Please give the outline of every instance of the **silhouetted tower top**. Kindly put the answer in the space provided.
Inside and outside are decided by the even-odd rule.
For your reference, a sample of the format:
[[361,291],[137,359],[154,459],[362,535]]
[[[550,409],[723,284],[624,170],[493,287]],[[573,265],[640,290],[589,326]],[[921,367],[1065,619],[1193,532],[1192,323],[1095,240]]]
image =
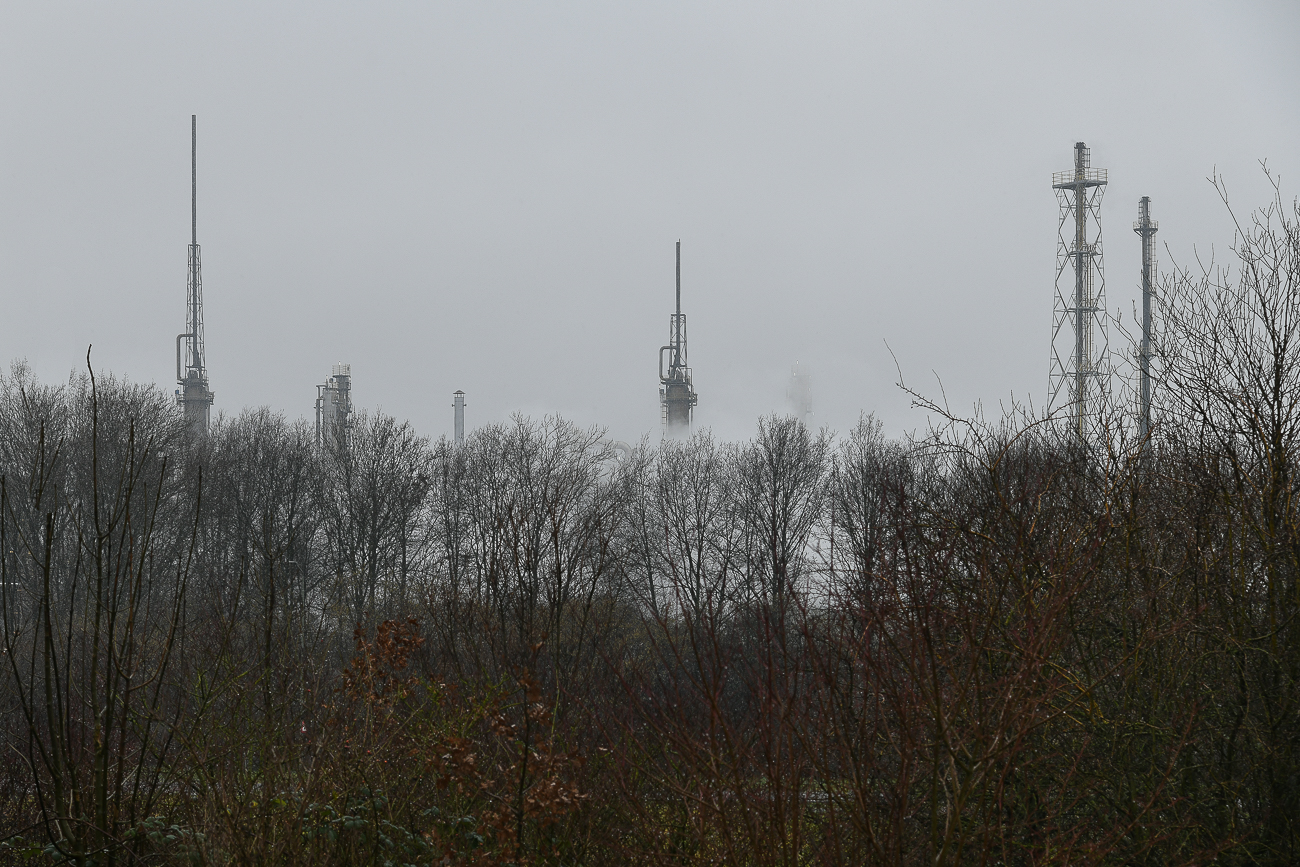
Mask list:
[[197,115],[192,115],[192,239],[189,248],[189,259],[187,279],[187,293],[186,332],[177,336],[177,403],[181,406],[192,430],[199,436],[206,435],[214,394],[210,391],[205,357],[201,265],[201,251],[197,241]]
[[[681,245],[679,240],[676,245],[676,303],[675,312],[670,318],[670,343],[660,348],[659,358],[661,417],[666,432],[670,434],[682,433],[689,428],[697,401],[688,360],[686,328],[686,317],[681,311]],[[665,353],[668,353],[668,364],[665,370]]]

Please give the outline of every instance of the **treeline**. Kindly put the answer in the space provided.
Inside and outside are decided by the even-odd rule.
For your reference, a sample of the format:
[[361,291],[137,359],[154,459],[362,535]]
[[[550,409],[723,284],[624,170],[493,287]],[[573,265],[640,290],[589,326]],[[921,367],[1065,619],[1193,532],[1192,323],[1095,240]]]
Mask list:
[[1300,854],[1300,532],[1295,475],[1300,456],[1300,221],[1278,202],[1241,227],[1233,271],[1171,272],[1162,283],[1156,422],[1150,440],[1135,441],[1124,400],[1102,413],[1086,443],[1049,418],[954,419],[930,405],[938,425],[924,436],[891,441],[869,415],[842,437],[769,416],[746,443],[719,443],[706,434],[627,450],[558,418],[485,426],[458,447],[381,414],[359,416],[347,444],[318,447],[307,426],[261,409],[218,420],[206,440],[192,439],[168,394],[87,373],[60,387],[39,383],[20,365],[0,380],[3,559],[3,858],[88,864],[885,864],[1296,863]]

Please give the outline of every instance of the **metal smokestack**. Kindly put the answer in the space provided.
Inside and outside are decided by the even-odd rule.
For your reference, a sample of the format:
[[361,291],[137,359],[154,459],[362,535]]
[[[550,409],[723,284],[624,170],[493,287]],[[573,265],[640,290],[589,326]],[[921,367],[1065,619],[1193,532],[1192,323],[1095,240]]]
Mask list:
[[457,446],[463,445],[465,436],[465,419],[464,415],[465,405],[465,394],[462,390],[458,390],[453,393],[454,421],[454,441]]
[[1140,437],[1145,443],[1150,433],[1150,406],[1151,396],[1150,369],[1152,326],[1152,285],[1155,278],[1155,253],[1154,236],[1158,230],[1158,224],[1150,218],[1150,198],[1145,196],[1139,200],[1139,219],[1133,224],[1134,231],[1141,237],[1142,251],[1142,330],[1139,354],[1140,389],[1140,404],[1139,417]]

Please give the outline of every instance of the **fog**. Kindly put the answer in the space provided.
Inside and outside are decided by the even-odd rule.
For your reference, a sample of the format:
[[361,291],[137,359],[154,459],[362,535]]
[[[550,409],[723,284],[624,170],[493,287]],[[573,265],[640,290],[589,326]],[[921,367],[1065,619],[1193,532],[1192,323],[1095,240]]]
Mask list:
[[0,362],[25,357],[42,379],[64,379],[92,345],[95,368],[173,388],[175,335],[184,330],[186,253],[190,230],[190,114],[198,114],[198,239],[202,246],[208,370],[219,413],[257,404],[305,417],[333,362],[351,362],[357,408],[381,408],[435,437],[452,431],[452,391],[466,390],[468,426],[552,411],[630,441],[660,435],[656,361],[673,303],[674,242],[682,240],[683,301],[699,403],[695,421],[725,437],[749,435],[759,414],[786,410],[791,365],[813,372],[814,421],[841,430],[874,411],[892,434],[925,427],[928,418],[895,383],[900,379],[962,412],[1045,398],[1058,219],[1050,172],[1070,168],[1074,141],[1089,143],[1093,166],[1110,170],[1103,211],[1108,307],[1130,319],[1138,289],[1140,243],[1131,229],[1140,195],[1151,196],[1163,267],[1227,254],[1233,223],[1206,177],[1220,173],[1241,216],[1271,195],[1258,161],[1280,174],[1287,200],[1300,192],[1300,9],[1291,3],[1055,4],[434,4],[6,5],[0,45]]

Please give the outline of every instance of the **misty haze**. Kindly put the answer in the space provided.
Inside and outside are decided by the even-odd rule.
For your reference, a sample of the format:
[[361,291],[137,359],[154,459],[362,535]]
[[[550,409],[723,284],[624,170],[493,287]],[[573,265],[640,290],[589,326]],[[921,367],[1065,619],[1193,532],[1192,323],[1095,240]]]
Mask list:
[[1300,6],[1267,0],[1240,4],[776,4],[8,5],[0,36],[0,819],[0,864],[767,865],[824,864],[1293,864],[1300,861],[1300,496]]

